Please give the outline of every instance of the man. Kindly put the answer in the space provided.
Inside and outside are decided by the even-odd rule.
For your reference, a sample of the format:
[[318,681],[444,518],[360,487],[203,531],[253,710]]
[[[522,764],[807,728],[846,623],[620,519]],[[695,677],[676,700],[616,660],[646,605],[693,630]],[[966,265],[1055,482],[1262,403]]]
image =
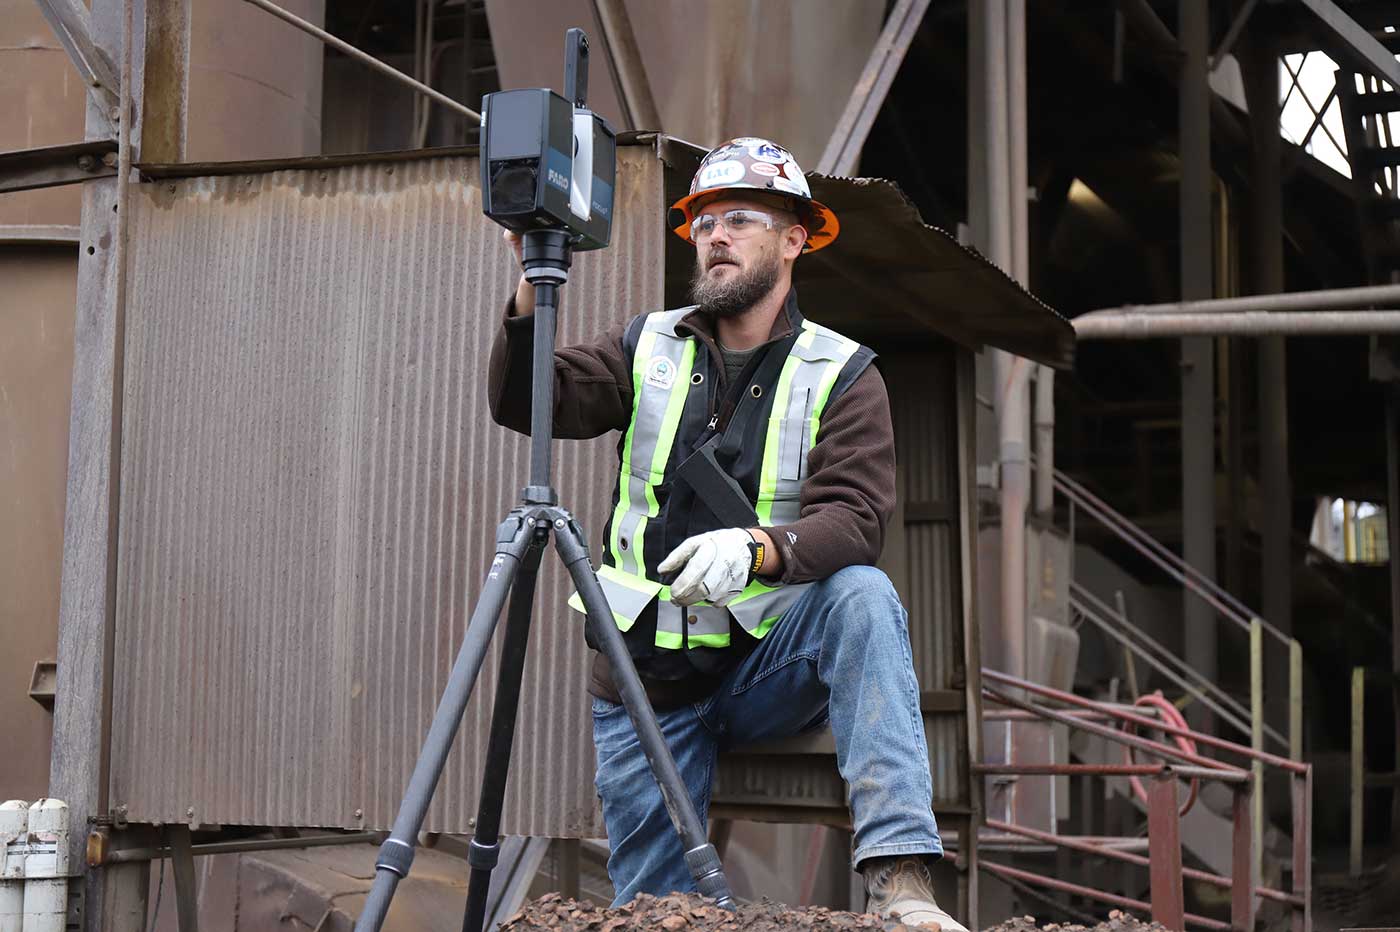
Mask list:
[[[791,282],[796,258],[832,243],[840,228],[833,212],[811,197],[806,179],[789,152],[763,139],[744,136],[707,154],[686,197],[674,204],[675,232],[695,245],[694,307],[637,316],[595,340],[556,353],[555,437],[585,438],[620,429],[620,470],[599,577],[701,819],[705,819],[718,750],[831,725],[850,798],[855,834],[854,862],[865,878],[871,909],[913,924],[967,932],[935,903],[927,863],[943,853],[931,808],[931,782],[905,612],[887,577],[874,567],[895,502],[894,444],[886,389],[868,348],[803,318]],[[602,654],[596,654],[591,684],[599,793],[611,848],[608,868],[621,906],[638,894],[695,889],[660,795]],[[492,351],[489,401],[498,424],[529,430],[533,289],[522,277]]]

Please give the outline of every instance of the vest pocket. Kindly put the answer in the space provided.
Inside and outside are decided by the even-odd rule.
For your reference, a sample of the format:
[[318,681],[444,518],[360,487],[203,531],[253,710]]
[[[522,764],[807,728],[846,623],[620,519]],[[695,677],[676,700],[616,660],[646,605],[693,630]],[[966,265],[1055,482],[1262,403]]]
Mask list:
[[812,423],[812,418],[786,417],[781,419],[779,427],[779,452],[778,479],[790,481],[800,481],[806,474],[806,456],[809,450],[809,440]]
[[810,584],[802,584],[772,587],[759,583],[752,583],[752,591],[729,603],[728,610],[747,633],[756,638],[763,638],[784,613],[800,598]]
[[[667,588],[660,583],[626,573],[610,565],[602,565],[597,570],[599,582],[608,601],[615,623],[622,632],[628,631],[648,605]],[[569,607],[581,613],[586,611],[579,593],[574,592],[568,600]]]

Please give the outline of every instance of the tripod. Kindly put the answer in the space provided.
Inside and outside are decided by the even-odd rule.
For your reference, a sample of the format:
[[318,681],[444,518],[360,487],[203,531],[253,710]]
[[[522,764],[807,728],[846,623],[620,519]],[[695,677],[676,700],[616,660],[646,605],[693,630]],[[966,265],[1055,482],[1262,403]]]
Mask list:
[[570,513],[560,506],[550,481],[554,383],[554,353],[558,289],[566,282],[572,256],[569,237],[559,230],[525,232],[523,247],[525,274],[536,292],[533,352],[530,483],[496,532],[496,553],[391,832],[380,848],[373,884],[355,928],[359,932],[379,932],[399,880],[409,873],[418,836],[508,594],[510,603],[475,830],[467,858],[471,869],[463,932],[481,932],[491,875],[499,855],[499,830],[539,563],[551,535],[586,609],[588,631],[612,665],[614,680],[683,845],[685,861],[701,893],[729,910],[735,907],[717,852],[708,840],[647,698],[640,679],[590,563],[586,536]]

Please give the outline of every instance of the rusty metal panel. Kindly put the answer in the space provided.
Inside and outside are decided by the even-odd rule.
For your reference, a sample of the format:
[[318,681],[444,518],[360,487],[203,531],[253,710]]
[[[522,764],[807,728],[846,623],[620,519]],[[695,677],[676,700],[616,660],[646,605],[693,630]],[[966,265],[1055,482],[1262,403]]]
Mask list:
[[[157,181],[141,185],[134,203],[126,363],[112,756],[112,801],[134,821],[389,827],[493,551],[493,531],[526,480],[528,441],[490,422],[485,395],[485,360],[516,271],[496,227],[480,215],[475,158],[451,157]],[[582,625],[567,616],[565,575],[550,557],[542,574],[504,825],[507,833],[598,836]],[[560,345],[583,339],[618,319],[662,304],[662,166],[650,148],[620,149],[614,249],[577,256],[561,314]],[[474,813],[496,668],[489,660],[425,829],[463,833]],[[556,444],[556,487],[598,544],[615,470],[615,437]]]
[[56,660],[68,450],[68,420],[73,364],[73,331],[77,260],[76,246],[27,245],[0,247],[0,370],[0,490],[0,607],[0,681],[6,685],[0,696],[0,749],[0,784],[7,796],[34,800],[47,793],[53,713],[29,697],[29,686],[37,663]]

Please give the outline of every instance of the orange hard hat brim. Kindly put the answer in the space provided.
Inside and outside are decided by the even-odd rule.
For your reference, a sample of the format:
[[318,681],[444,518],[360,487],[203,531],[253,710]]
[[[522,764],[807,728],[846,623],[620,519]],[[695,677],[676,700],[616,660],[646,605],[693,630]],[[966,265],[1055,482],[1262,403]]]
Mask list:
[[[804,247],[804,252],[814,252],[831,244],[839,233],[840,225],[836,214],[824,204],[813,199],[805,202],[802,208],[811,215],[813,222],[802,224],[808,230],[808,239]],[[694,220],[692,208],[701,199],[713,200],[715,195],[731,189],[736,196],[784,196],[782,192],[743,188],[728,189],[711,189],[694,193],[682,198],[672,205],[671,210],[680,212],[684,218],[682,222],[673,228],[673,232],[686,241],[693,243],[690,234],[690,223]]]

